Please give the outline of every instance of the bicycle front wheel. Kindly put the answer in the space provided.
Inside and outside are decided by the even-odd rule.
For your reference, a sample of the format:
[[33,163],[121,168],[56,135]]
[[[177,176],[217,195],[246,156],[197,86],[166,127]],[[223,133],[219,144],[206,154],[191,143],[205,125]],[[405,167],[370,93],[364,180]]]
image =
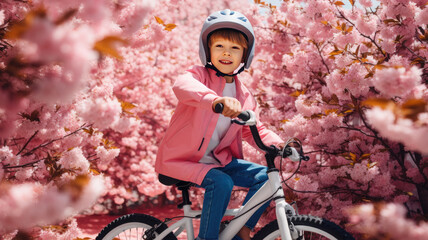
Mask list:
[[[309,240],[313,239],[346,240],[355,240],[350,234],[336,224],[321,218],[307,215],[295,215],[297,216],[292,216],[288,219],[290,224],[292,223],[299,233],[300,237],[296,239]],[[261,240],[264,239],[266,240],[281,239],[280,233],[278,225],[277,220],[275,220],[270,223],[257,232],[253,239]]]
[[[96,240],[131,240],[152,239],[166,229],[167,229],[167,225],[163,223],[158,219],[149,215],[133,213],[133,214],[124,215],[114,220],[110,223],[100,232],[96,238]],[[173,240],[178,239],[171,233],[164,239]]]

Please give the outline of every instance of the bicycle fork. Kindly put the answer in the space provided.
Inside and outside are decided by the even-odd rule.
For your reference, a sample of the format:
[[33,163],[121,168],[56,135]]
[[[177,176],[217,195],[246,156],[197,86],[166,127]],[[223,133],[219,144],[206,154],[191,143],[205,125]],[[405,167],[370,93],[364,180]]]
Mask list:
[[287,215],[296,215],[296,212],[292,206],[288,203],[285,200],[284,192],[281,183],[278,169],[273,169],[268,173],[269,181],[271,184],[271,188],[276,190],[276,192],[272,199],[275,201],[276,211],[276,215],[277,221],[281,236],[281,239],[286,240],[291,240],[296,239],[291,236],[297,237],[298,235],[297,231],[293,227],[291,228],[288,221]]
[[[264,184],[243,207],[241,207],[235,217],[220,234],[219,239],[222,240],[228,239],[232,239],[237,233],[254,212],[267,200],[274,200],[276,205],[276,214],[281,236],[283,240],[293,240],[287,218],[287,214],[295,215],[296,213],[293,207],[285,201],[284,192],[282,187],[278,169],[272,169],[268,174],[269,181]],[[297,234],[293,230],[293,237]],[[258,208],[254,206],[259,205]]]

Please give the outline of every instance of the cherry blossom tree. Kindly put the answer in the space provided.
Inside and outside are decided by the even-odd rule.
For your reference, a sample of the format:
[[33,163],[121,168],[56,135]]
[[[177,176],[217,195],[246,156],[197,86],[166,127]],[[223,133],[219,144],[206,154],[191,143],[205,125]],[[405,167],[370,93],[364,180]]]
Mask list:
[[[0,3],[1,50],[0,113],[0,204],[3,210],[0,216],[0,235],[25,238],[30,235],[38,235],[44,239],[69,239],[77,237],[79,233],[75,220],[68,219],[78,213],[91,208],[105,191],[106,180],[97,170],[97,165],[106,165],[116,157],[120,151],[102,132],[106,129],[121,131],[136,123],[136,120],[125,115],[126,106],[113,93],[113,89],[109,87],[113,79],[104,83],[102,78],[97,78],[98,69],[107,58],[121,59],[117,48],[126,43],[128,38],[144,26],[146,15],[155,5],[149,1],[52,1],[48,0],[24,1],[7,0]],[[57,226],[49,226],[63,221],[69,222],[56,234]],[[44,228],[32,229],[36,226],[48,226]]]
[[[25,236],[37,235],[44,239],[73,239],[81,234],[73,217],[80,212],[92,213],[125,212],[127,207],[140,204],[163,204],[179,201],[176,189],[159,184],[153,167],[158,146],[177,102],[171,90],[175,77],[194,64],[200,64],[197,49],[200,28],[206,16],[214,10],[228,8],[240,11],[248,17],[254,27],[257,39],[256,55],[251,68],[239,77],[252,88],[261,108],[261,120],[285,139],[296,137],[302,140],[305,151],[312,159],[302,164],[296,175],[284,183],[288,201],[296,200],[299,212],[321,216],[337,222],[356,235],[362,234],[373,239],[381,237],[417,239],[428,232],[427,226],[404,218],[420,219],[428,214],[428,154],[426,146],[428,142],[427,75],[428,9],[426,0],[403,0],[381,1],[375,8],[369,0],[350,1],[350,9],[343,7],[344,2],[331,0],[307,1],[284,0],[277,8],[262,1],[189,1],[97,0],[93,1],[39,0],[8,0],[0,2],[0,193],[0,234]],[[263,155],[245,145],[246,158],[263,164]],[[298,165],[284,160],[282,166],[284,179],[290,178]],[[237,189],[232,196],[231,206],[238,206],[246,192]],[[201,207],[202,197],[200,189],[191,189],[195,207]],[[265,223],[273,218],[274,211],[268,211],[261,222]],[[417,233],[410,233],[409,228],[417,229]]]
[[[427,1],[381,1],[378,7],[373,7],[371,1],[349,1],[352,7],[345,10],[343,1],[316,1],[284,1],[278,9],[270,9],[271,13],[266,20],[268,24],[257,29],[260,51],[251,72],[254,89],[258,90],[259,103],[264,109],[264,121],[269,123],[285,137],[297,137],[304,142],[306,152],[312,157],[311,161],[302,165],[297,176],[286,183],[290,199],[296,200],[300,211],[334,219],[338,222],[346,221],[346,215],[340,209],[368,202],[367,206],[348,213],[359,217],[358,224],[370,225],[373,217],[377,218],[383,209],[398,218],[394,225],[381,220],[377,221],[376,230],[369,232],[366,227],[359,228],[348,225],[348,230],[362,233],[376,240],[389,230],[400,231],[401,235],[387,234],[392,239],[413,238],[411,230],[397,223],[404,220],[404,205],[408,216],[415,218],[426,217],[428,212],[427,129],[428,100],[427,83]],[[296,169],[295,164],[285,163],[285,169]],[[425,234],[428,228],[424,225],[417,229]],[[388,204],[372,205],[377,202],[388,202]],[[372,211],[363,211],[368,208],[381,209]]]

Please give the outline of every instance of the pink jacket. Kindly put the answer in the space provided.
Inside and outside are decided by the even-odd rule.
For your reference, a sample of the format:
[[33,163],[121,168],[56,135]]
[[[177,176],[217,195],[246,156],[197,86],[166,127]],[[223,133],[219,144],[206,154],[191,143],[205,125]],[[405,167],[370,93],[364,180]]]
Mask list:
[[[224,137],[214,151],[214,155],[219,161],[218,165],[199,163],[199,160],[203,157],[215,128],[219,115],[213,112],[212,108],[212,104],[215,99],[222,95],[225,84],[225,78],[216,76],[215,71],[201,66],[195,66],[185,74],[178,77],[173,87],[174,92],[179,101],[164,137],[160,144],[155,165],[155,171],[161,174],[185,181],[189,181],[200,185],[206,174],[210,169],[227,165],[234,157],[243,159],[242,138],[257,148],[250,131],[249,127],[232,124]],[[236,97],[241,103],[242,109],[256,111],[257,104],[254,98],[247,88],[235,76],[236,90]],[[257,125],[263,142],[267,145],[275,144],[276,145],[283,142],[276,134],[265,128],[259,121]]]

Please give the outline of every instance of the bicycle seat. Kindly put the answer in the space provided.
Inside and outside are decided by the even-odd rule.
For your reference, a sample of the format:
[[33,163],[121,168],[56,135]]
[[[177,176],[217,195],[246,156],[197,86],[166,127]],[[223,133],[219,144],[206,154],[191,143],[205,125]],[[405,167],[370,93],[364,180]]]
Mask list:
[[193,183],[185,181],[182,181],[165,175],[159,174],[158,177],[159,181],[163,184],[168,186],[175,185],[178,187],[182,187],[191,186]]

